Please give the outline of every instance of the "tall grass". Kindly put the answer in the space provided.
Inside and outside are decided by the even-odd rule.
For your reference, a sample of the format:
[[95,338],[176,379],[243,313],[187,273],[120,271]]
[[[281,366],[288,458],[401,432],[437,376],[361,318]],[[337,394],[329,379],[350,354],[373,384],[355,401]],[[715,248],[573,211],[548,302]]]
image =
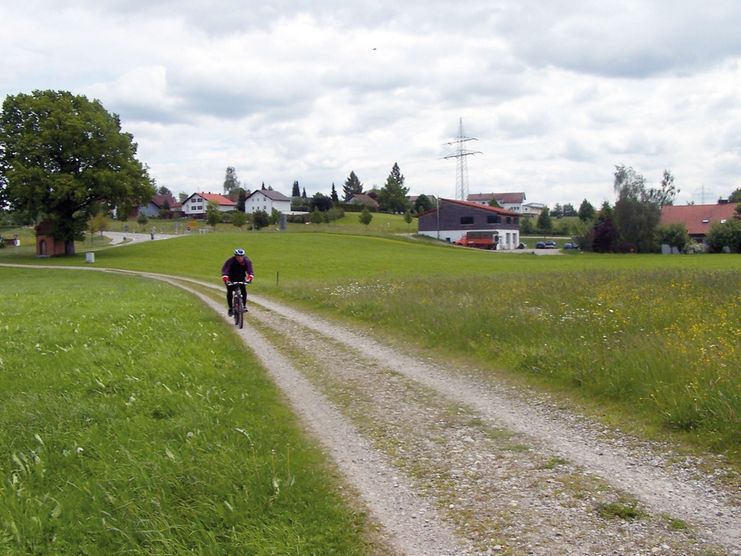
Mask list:
[[635,272],[506,273],[494,277],[424,278],[392,281],[371,280],[325,285],[315,283],[286,295],[384,328],[429,348],[440,348],[474,357],[489,365],[523,373],[621,406],[628,415],[636,413],[667,428],[691,433],[702,445],[737,455],[741,444],[741,311],[741,290],[738,273],[660,270]]
[[367,552],[361,534],[364,520],[342,504],[337,487],[318,449],[305,440],[290,410],[284,406],[276,389],[226,324],[192,298],[168,286],[135,278],[94,273],[0,269],[0,553],[69,554],[155,553],[160,554],[357,554]]

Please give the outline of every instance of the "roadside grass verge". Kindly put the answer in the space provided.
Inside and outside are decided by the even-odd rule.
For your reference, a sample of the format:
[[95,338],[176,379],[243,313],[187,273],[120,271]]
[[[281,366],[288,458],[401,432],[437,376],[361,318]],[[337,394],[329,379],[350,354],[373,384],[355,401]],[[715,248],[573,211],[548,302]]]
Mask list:
[[198,554],[365,554],[372,551],[363,536],[364,516],[343,505],[337,480],[318,449],[303,437],[295,418],[259,365],[224,321],[189,295],[167,285],[131,277],[71,271],[0,269],[0,474],[0,553],[113,554],[117,553]]

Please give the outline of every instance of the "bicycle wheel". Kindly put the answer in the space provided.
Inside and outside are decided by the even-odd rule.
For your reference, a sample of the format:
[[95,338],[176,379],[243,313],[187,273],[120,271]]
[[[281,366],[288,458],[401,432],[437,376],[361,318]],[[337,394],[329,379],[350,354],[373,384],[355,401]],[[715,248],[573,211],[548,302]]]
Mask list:
[[241,296],[238,291],[237,291],[233,298],[233,307],[234,319],[235,325],[239,327],[240,329],[243,328],[244,313],[243,308],[243,304]]

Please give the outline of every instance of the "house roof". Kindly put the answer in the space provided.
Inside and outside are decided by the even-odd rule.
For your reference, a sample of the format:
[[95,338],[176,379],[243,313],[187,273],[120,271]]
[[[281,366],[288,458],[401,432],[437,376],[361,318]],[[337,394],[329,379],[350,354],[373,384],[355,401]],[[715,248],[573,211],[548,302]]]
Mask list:
[[198,196],[208,202],[213,201],[219,206],[225,206],[236,207],[236,203],[224,196],[219,194],[206,193],[202,192],[197,192],[190,195],[186,201],[190,199],[195,196]]
[[496,193],[474,194],[470,194],[466,197],[468,201],[481,203],[483,202],[487,203],[494,199],[496,199],[498,203],[516,204],[520,204],[525,200],[526,196],[524,192],[507,192],[505,193]]
[[703,205],[686,205],[682,206],[672,205],[662,206],[660,223],[663,225],[677,223],[684,224],[690,235],[707,235],[713,222],[720,222],[734,218],[736,205],[732,203],[723,203],[725,204]]
[[[471,208],[477,210],[494,213],[506,216],[520,216],[520,214],[501,208],[477,203],[469,201],[446,199],[440,198],[440,204],[451,204]],[[419,214],[421,216],[436,212],[437,208],[436,207]]]
[[273,190],[267,189],[260,189],[255,191],[248,195],[248,199],[253,196],[259,193],[263,194],[266,197],[273,201],[286,201],[290,202],[292,199],[279,192]]
[[171,195],[167,195],[157,194],[152,198],[151,202],[157,207],[161,209],[164,208],[165,200],[171,211],[181,207],[180,203]]
[[350,203],[364,204],[365,205],[377,208],[380,206],[377,201],[368,195],[360,193],[361,194],[356,194],[352,196],[349,200]]

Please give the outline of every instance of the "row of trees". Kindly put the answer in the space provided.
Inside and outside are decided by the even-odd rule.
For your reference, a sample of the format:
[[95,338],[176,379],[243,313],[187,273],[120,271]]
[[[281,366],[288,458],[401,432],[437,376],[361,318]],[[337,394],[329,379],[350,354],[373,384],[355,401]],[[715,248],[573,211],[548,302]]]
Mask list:
[[[367,191],[354,171],[350,172],[342,187],[342,200],[339,196],[335,184],[331,184],[331,192],[329,196],[319,193],[310,198],[307,197],[305,188],[301,188],[298,181],[293,182],[291,194],[294,210],[301,210],[326,212],[332,208],[351,201],[356,195],[365,194],[377,202],[381,211],[385,212],[401,214],[411,210],[415,211],[429,209],[433,205],[426,196],[418,203],[412,206],[407,197],[409,188],[404,185],[405,179],[397,163],[395,162],[383,187],[379,189],[375,187]],[[237,177],[235,168],[230,166],[226,170],[223,188],[225,195],[233,198],[246,192]],[[261,189],[266,189],[264,182]]]
[[[658,251],[661,244],[667,244],[682,250],[689,247],[691,242],[687,229],[683,224],[660,225],[661,207],[671,205],[679,192],[674,183],[674,177],[669,170],[665,170],[660,185],[656,188],[649,187],[644,177],[631,167],[618,165],[614,173],[614,189],[617,199],[614,205],[605,202],[592,220],[585,221],[575,236],[582,249],[598,252],[630,252],[645,253]],[[716,251],[727,248],[737,252],[741,249],[741,220],[737,218],[712,226],[706,242],[711,250]],[[741,196],[741,191],[737,190],[730,197]],[[741,217],[741,205],[735,210]]]

